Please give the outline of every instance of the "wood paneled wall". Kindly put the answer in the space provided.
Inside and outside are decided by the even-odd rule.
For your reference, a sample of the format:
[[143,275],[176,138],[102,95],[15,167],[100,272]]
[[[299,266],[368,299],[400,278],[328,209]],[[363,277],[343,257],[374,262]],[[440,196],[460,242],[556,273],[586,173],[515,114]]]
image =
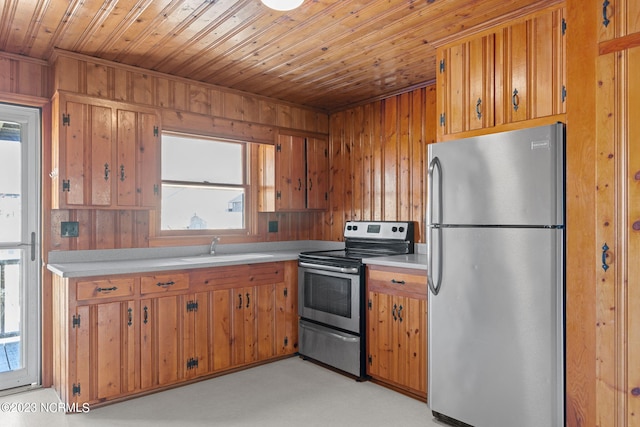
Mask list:
[[[49,98],[51,94],[50,91],[50,79],[49,64],[45,61],[17,55],[11,54],[4,52],[0,52],[0,90],[2,101],[9,102],[19,100],[13,95],[21,95],[27,97]],[[21,102],[25,102],[24,97]]]
[[416,221],[416,241],[425,242],[424,227],[426,208],[426,168],[427,144],[436,141],[436,107],[435,84],[427,87],[418,89],[330,115],[330,211],[325,214],[325,225],[324,238],[331,240],[341,240],[345,220],[399,220]]
[[[119,101],[157,109],[161,117],[162,129],[215,136],[251,142],[273,144],[276,131],[282,128],[324,135],[328,134],[329,115],[322,111],[237,91],[63,51],[57,50],[52,59],[53,68],[52,90],[84,95],[94,98]],[[112,211],[79,209],[75,210],[53,210],[46,214],[50,219],[50,250],[133,248],[156,246],[206,244],[211,240],[208,236],[158,237],[155,232],[155,215],[153,211],[129,210]],[[229,236],[224,239],[225,243],[242,243],[246,242],[319,239],[323,238],[322,213],[293,213],[271,214],[261,213],[252,219],[254,233],[246,236]],[[80,225],[80,238],[61,238],[59,229],[61,221],[78,221]],[[268,221],[278,221],[278,232],[268,232]],[[44,174],[51,172],[45,166]]]

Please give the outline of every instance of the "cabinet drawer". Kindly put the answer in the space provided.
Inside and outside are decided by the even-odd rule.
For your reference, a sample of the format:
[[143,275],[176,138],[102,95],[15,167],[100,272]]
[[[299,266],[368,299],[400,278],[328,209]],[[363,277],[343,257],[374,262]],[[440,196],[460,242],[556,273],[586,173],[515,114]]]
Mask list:
[[123,278],[119,279],[111,279],[77,282],[77,300],[86,300],[98,298],[107,298],[129,296],[133,295],[134,283],[134,278]]
[[386,268],[382,269],[369,267],[367,270],[367,286],[369,291],[390,293],[412,297],[421,299],[425,299],[427,295],[427,281],[426,272],[396,268]]
[[165,274],[149,276],[141,276],[141,294],[161,293],[180,290],[185,290],[189,288],[189,283],[188,274],[184,273],[178,273],[174,274]]

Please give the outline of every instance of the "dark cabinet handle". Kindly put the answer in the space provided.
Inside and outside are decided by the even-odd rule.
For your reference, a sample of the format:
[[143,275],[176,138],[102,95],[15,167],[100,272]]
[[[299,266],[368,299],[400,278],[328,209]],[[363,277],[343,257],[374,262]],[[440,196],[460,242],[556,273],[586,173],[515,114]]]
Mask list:
[[602,246],[602,268],[605,272],[608,270],[609,266],[606,259],[608,250],[610,249],[606,243]]
[[146,305],[143,310],[144,311],[143,322],[145,324],[149,323],[148,322],[148,308]]
[[390,281],[394,284],[398,284],[403,285],[405,284],[405,281],[403,280],[397,281],[399,280],[393,279]]
[[604,0],[602,7],[603,25],[606,27],[608,27],[610,20],[607,15],[608,11],[608,7],[610,4],[609,0]]
[[298,191],[301,191],[302,186],[302,182],[300,178],[298,178],[299,185],[298,187]]
[[242,309],[242,294],[238,294],[239,299],[239,303],[237,308],[240,309]]
[[161,287],[167,287],[172,286],[176,283],[174,281],[170,281],[168,282],[158,282],[156,285],[156,286]]
[[114,287],[104,288],[99,287],[95,290],[97,290],[97,292],[107,292],[116,291],[118,288],[116,286],[112,286]]
[[396,312],[397,308],[397,306],[395,303],[392,310],[392,314],[394,321],[397,320]]
[[125,172],[125,166],[122,164],[121,163],[120,170],[120,180],[123,181],[124,181],[126,177]]
[[310,192],[312,190],[312,186],[313,182],[311,178],[309,178],[309,188]]
[[401,323],[403,320],[401,313],[403,309],[403,307],[404,306],[400,305],[398,311],[398,318]]
[[128,326],[132,326],[132,308],[128,308]]
[[108,181],[110,172],[109,165],[108,163],[105,163],[104,168],[104,177],[105,181]]
[[479,121],[482,117],[481,106],[482,102],[481,98],[478,98],[476,105],[476,111],[477,119],[479,119]]
[[250,304],[250,294],[248,293],[246,293],[246,297],[247,301],[246,308],[249,308]]
[[512,103],[514,111],[518,111],[519,107],[519,93],[517,89],[514,89],[512,97]]

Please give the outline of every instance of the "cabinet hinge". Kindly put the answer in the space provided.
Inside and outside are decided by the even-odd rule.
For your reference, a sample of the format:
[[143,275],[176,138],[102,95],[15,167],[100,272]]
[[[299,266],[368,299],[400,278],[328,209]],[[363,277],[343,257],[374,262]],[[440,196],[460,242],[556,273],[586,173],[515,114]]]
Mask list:
[[288,288],[284,288],[284,297],[287,297],[288,295]]
[[70,180],[62,180],[62,191],[65,192],[65,191],[68,192],[70,191]]
[[159,128],[156,126],[154,126],[153,130],[153,134],[156,138],[159,134]]
[[567,90],[565,85],[563,85],[562,90],[561,96],[563,104],[565,102],[567,95]]
[[194,301],[188,301],[186,304],[186,308],[187,312],[197,311],[198,309],[198,302]]
[[80,383],[77,384],[73,383],[72,386],[72,394],[73,396],[80,395],[81,393],[81,387]]
[[440,126],[445,126],[445,120],[446,122],[445,115],[443,112],[440,116]]
[[281,191],[277,191],[276,194],[276,199],[281,199]]
[[282,150],[281,144],[276,144],[276,150],[277,152],[281,152]]
[[372,365],[372,356],[370,355],[368,355],[368,364],[371,365]]
[[372,310],[372,301],[370,298],[368,301],[368,309],[371,310]]
[[564,17],[562,20],[562,35],[564,36],[566,33],[567,25],[566,20]]
[[325,200],[326,202],[328,199],[328,194],[326,191],[324,196]]
[[158,184],[154,184],[153,188],[153,192],[155,196],[159,195],[159,188]]
[[80,315],[73,315],[72,320],[72,328],[80,327],[80,324],[81,320]]
[[62,117],[62,125],[65,126],[70,126],[70,115],[68,114],[64,114],[63,112]]
[[194,358],[189,358],[187,361],[186,368],[187,366],[187,370],[194,369],[198,367],[198,359]]
[[439,69],[440,73],[443,73],[445,70],[445,61],[446,60],[442,59],[439,64]]
[[325,157],[328,157],[328,149],[324,149],[324,153]]

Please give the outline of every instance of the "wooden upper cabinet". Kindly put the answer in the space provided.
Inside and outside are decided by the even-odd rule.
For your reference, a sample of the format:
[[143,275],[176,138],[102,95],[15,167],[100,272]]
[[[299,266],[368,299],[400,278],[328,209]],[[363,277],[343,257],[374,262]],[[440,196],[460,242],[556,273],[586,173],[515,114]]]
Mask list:
[[159,151],[159,118],[154,110],[144,110],[124,104],[65,94],[56,94],[54,98],[53,118],[54,122],[52,160],[52,208],[102,208],[109,209],[156,208],[160,202]]
[[310,210],[326,210],[328,205],[328,140],[322,137],[284,134],[280,133],[275,145],[260,144],[258,151],[259,173],[259,196],[258,211],[263,212],[298,212]]
[[640,32],[640,3],[636,0],[601,0],[602,8],[596,9],[599,32],[598,41],[607,41]]
[[438,90],[439,127],[438,140],[447,139],[447,136],[476,131],[487,128],[565,113],[565,77],[566,73],[564,8],[557,5],[534,13],[516,21],[504,24],[479,34],[468,37],[438,48],[439,73],[437,74]]
[[[566,72],[565,59],[565,33],[564,8],[556,8],[539,13],[521,22],[505,27],[497,33],[497,43],[498,61],[503,67],[496,75],[497,97],[502,98],[497,103],[498,107],[496,124],[512,123],[565,113],[565,76]],[[504,90],[500,95],[499,89]]]
[[440,82],[439,87],[442,93],[440,105],[441,113],[440,117],[441,131],[446,134],[457,133],[493,125],[494,100],[493,95],[494,35],[490,34],[485,36],[469,40],[443,49],[439,51],[440,69],[438,78]]

